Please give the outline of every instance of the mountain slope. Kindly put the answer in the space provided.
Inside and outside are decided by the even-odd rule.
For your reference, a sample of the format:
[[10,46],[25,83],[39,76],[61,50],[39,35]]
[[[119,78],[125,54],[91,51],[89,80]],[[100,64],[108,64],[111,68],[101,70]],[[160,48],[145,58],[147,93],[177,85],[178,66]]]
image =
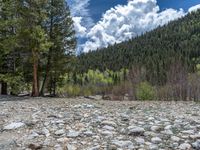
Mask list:
[[162,27],[160,27],[152,31],[128,41],[95,51],[90,52],[86,54],[81,54],[78,58],[78,71],[83,72],[87,71],[89,69],[96,69],[103,70],[107,69],[114,70],[118,70],[122,68],[129,68],[136,65],[142,66],[146,68],[148,73],[151,74],[155,78],[165,78],[166,72],[169,68],[170,64],[180,61],[187,65],[191,69],[193,70],[196,63],[198,63],[198,58],[200,54],[200,10],[195,12],[191,13],[184,17],[178,20],[172,22]]

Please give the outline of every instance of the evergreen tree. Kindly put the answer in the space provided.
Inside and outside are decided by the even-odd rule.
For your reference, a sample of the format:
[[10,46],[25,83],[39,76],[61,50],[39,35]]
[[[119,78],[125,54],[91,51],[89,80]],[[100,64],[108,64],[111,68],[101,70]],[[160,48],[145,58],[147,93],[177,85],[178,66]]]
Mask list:
[[16,3],[16,1],[14,0],[0,0],[0,82],[2,85],[1,90],[1,94],[7,94],[7,89],[6,74],[11,73],[13,72],[14,68],[13,62],[11,56],[14,52],[16,45],[16,32],[15,32],[17,24],[16,11],[15,7]]
[[53,44],[52,45],[49,49],[47,55],[47,61],[45,69],[43,82],[40,93],[42,95],[44,94],[44,90],[46,82],[49,81],[50,89],[49,87],[50,91],[53,95],[55,95],[56,87],[56,83],[58,82],[61,75],[66,72],[66,67],[69,60],[71,54],[74,54],[74,52],[76,45],[75,32],[73,26],[73,22],[70,13],[69,9],[65,0],[48,0],[47,10],[48,12],[47,18],[48,17],[47,21],[45,25],[46,31],[48,35],[50,40]]
[[47,34],[46,34],[44,28],[43,30],[43,25],[45,21],[47,18],[47,12],[45,9],[45,5],[46,7],[47,0],[19,0],[18,3],[18,14],[20,18],[20,20],[18,32],[18,38],[20,42],[20,48],[25,49],[27,54],[29,54],[31,59],[32,67],[33,78],[32,85],[32,96],[39,96],[39,76],[38,78],[39,71],[38,73],[39,61],[42,53],[43,53],[48,50],[51,45],[51,44],[48,40]]

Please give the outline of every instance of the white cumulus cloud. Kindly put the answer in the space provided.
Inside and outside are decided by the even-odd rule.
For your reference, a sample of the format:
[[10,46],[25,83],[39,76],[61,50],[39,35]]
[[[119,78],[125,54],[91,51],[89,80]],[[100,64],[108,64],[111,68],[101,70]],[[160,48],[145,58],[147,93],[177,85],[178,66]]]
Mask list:
[[72,18],[74,22],[74,26],[76,33],[78,37],[84,37],[86,34],[86,29],[87,31],[86,27],[85,27],[81,25],[82,17],[74,17]]
[[90,0],[67,0],[68,4],[69,4],[72,16],[74,23],[75,29],[77,33],[78,38],[79,37],[83,37],[85,34],[86,30],[87,30],[93,26],[94,25],[93,20],[90,15],[90,13],[88,7],[90,3]]
[[192,7],[191,6],[188,10],[188,12],[192,12],[197,10],[200,9],[200,4],[196,5]]
[[186,14],[182,9],[178,10],[172,9],[167,9],[163,11],[160,11],[159,7],[156,0],[130,0],[127,5],[119,5],[106,11],[103,15],[100,21],[90,29],[86,36],[88,39],[84,45],[82,45],[84,53],[85,52],[87,52],[91,50],[95,50],[98,48],[105,47],[111,44],[118,43],[132,38],[145,32],[149,31],[165,24],[172,20],[174,20],[183,16]]

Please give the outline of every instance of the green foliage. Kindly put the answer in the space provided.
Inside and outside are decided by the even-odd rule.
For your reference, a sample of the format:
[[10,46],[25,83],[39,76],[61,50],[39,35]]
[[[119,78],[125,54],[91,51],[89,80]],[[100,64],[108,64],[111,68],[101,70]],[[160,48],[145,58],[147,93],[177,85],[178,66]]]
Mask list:
[[92,70],[88,70],[88,72],[84,74],[85,79],[86,79],[88,80],[84,82],[90,83],[96,85],[94,84],[101,86],[106,85],[113,84],[113,80],[109,75],[108,71],[106,71],[103,73],[98,70],[94,71]]
[[47,78],[51,78],[51,82],[49,84],[51,90],[50,91],[51,94],[53,90],[53,95],[55,95],[56,88],[59,83],[62,82],[62,77],[67,71],[69,62],[71,62],[74,54],[75,54],[76,42],[75,33],[73,23],[73,21],[71,17],[70,11],[65,1],[66,0],[56,0],[52,1],[47,1],[49,2],[46,9],[47,9],[47,18],[46,22],[47,26],[44,27],[48,35],[49,39],[52,43],[51,47],[48,49],[47,54],[46,61],[44,64],[43,79],[42,87],[40,93],[43,94]]
[[[67,71],[67,63],[71,61],[72,54],[75,54],[76,42],[75,33],[73,23],[69,9],[65,0],[32,0],[34,1],[26,0],[4,0],[0,2],[0,75],[12,74],[11,78],[15,81],[15,75],[19,73],[28,86],[31,82],[34,85],[41,82],[42,77],[44,78],[42,86],[32,86],[35,88],[33,92],[37,91],[37,94],[32,95],[38,95],[38,90],[42,89],[41,94],[48,86],[46,81],[50,81],[49,85],[52,86],[50,92],[55,91],[57,86],[62,82],[62,77]],[[6,80],[9,86],[16,86],[16,82],[11,84]]]
[[5,75],[0,75],[0,81],[2,81],[8,84],[9,88],[9,91],[14,95],[20,94],[20,92],[27,90],[27,87],[25,86],[26,84],[23,79],[23,76],[19,74],[14,74],[16,75],[10,74],[3,74]]
[[94,94],[94,92],[97,92],[90,86],[85,86],[83,87],[82,88],[82,95],[85,96],[90,96]]
[[61,94],[67,94],[68,97],[74,97],[82,95],[81,94],[81,87],[78,85],[74,85],[70,84],[72,85],[68,84],[70,85],[65,85],[64,87],[60,88],[58,88],[58,93]]
[[[124,80],[124,71],[114,72],[110,70],[107,70],[103,72],[102,72],[98,70],[88,70],[88,72],[86,73],[81,74],[73,73],[68,73],[63,76],[62,77],[63,80],[61,81],[59,85],[61,88],[62,89],[62,87],[66,87],[66,89],[68,85],[80,86],[81,90],[80,94],[78,95],[90,96],[88,95],[104,94],[111,91],[113,85],[114,85],[119,82]],[[59,92],[64,92],[64,93],[69,90],[62,90]],[[128,70],[125,71],[128,72]]]
[[153,87],[147,82],[144,82],[140,83],[137,87],[136,92],[136,96],[138,100],[154,100],[155,98],[156,93],[154,87]]

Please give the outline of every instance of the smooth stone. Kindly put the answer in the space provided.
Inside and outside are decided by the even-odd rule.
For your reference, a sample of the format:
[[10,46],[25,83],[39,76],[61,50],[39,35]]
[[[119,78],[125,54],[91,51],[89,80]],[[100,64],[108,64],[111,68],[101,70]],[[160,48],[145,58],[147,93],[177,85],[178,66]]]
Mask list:
[[195,141],[197,142],[192,143],[192,147],[198,150],[200,150],[200,140]]
[[102,129],[109,130],[115,130],[115,128],[111,126],[106,125],[102,127],[104,128]]
[[89,104],[81,104],[83,105],[77,104],[79,105],[75,105],[74,108],[78,108],[89,109],[94,108],[94,106]]
[[129,116],[125,114],[121,114],[121,121],[129,121]]
[[161,127],[159,126],[152,126],[151,129],[151,131],[155,131],[154,132],[162,130],[161,129]]
[[42,131],[45,136],[48,137],[50,136],[49,130],[45,128],[43,128]]
[[163,140],[158,137],[153,137],[151,140],[152,143],[157,144],[161,143],[162,141]]
[[174,148],[179,146],[179,143],[173,143],[172,146]]
[[91,131],[86,131],[85,130],[84,135],[89,136],[93,136],[95,134]]
[[144,134],[144,136],[149,136],[154,137],[158,135],[154,132],[150,131],[146,131]]
[[149,116],[148,121],[151,121],[155,119],[154,117],[150,117]]
[[99,150],[100,149],[100,145],[99,145],[86,149],[89,150]]
[[107,121],[104,121],[100,124],[102,125],[106,125],[114,127],[117,127],[117,124],[115,122],[106,120]]
[[63,150],[62,146],[58,144],[57,143],[54,147],[54,150]]
[[180,140],[180,138],[175,136],[173,136],[172,135],[171,140],[175,142],[179,142]]
[[125,141],[113,140],[111,143],[121,148],[129,148],[130,149],[134,147],[132,142],[130,141]]
[[67,138],[60,138],[56,140],[60,143],[65,143],[69,141],[69,139]]
[[139,135],[143,135],[145,131],[144,128],[135,126],[129,126],[128,129],[128,133],[129,135],[138,136]]
[[55,133],[55,135],[61,135],[65,134],[65,130],[61,129],[62,130],[57,130]]
[[116,145],[109,145],[108,148],[108,150],[117,150],[118,149]]
[[80,134],[79,132],[72,130],[71,130],[67,133],[67,137],[72,138],[78,137]]
[[158,146],[154,144],[150,144],[149,146],[149,150],[158,150]]
[[200,134],[196,134],[194,135],[190,135],[190,138],[194,140],[199,139],[200,139]]
[[100,131],[101,134],[107,136],[113,136],[113,132],[107,131],[108,130],[104,131]]
[[19,122],[15,122],[11,123],[7,125],[2,129],[6,130],[11,130],[19,128],[25,126],[25,123]]
[[184,130],[186,131],[181,131],[181,133],[186,134],[191,134],[189,135],[194,134],[194,130]]
[[136,143],[139,144],[144,144],[145,142],[146,141],[142,138],[139,137],[135,138]]
[[170,130],[172,127],[172,125],[168,125],[163,129],[168,130]]
[[28,137],[28,139],[33,139],[39,136],[39,134],[35,132],[32,132]]
[[77,150],[77,148],[73,145],[67,144],[67,150]]
[[160,133],[168,135],[173,135],[173,132],[170,130],[165,130]]
[[182,144],[178,147],[180,150],[190,150],[191,149],[191,145],[187,143],[184,143]]

